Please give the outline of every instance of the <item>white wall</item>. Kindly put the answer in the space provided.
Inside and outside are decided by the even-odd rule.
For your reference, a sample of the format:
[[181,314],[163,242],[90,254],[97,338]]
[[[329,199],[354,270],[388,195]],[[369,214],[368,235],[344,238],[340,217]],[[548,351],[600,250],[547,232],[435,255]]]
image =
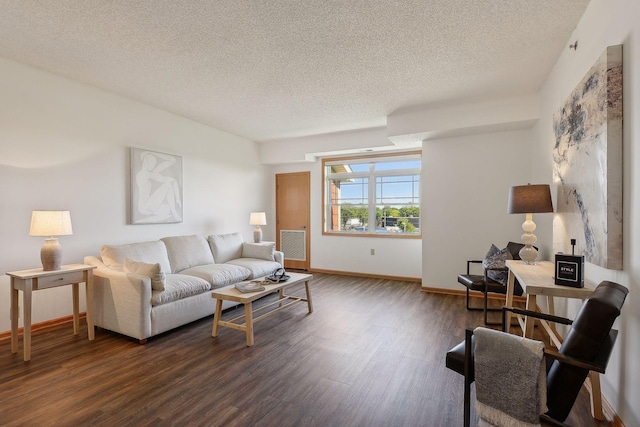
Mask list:
[[467,260],[483,258],[492,243],[503,249],[509,241],[520,241],[524,216],[506,214],[509,186],[526,184],[529,180],[530,172],[528,159],[529,131],[521,130],[423,141],[422,195],[423,209],[423,286],[428,287],[461,290],[461,286],[456,282],[457,275],[465,271]]
[[[63,250],[63,263],[82,262],[84,255],[98,254],[101,245],[150,240],[172,235],[217,233],[240,231],[246,240],[252,239],[252,227],[247,223],[252,210],[267,210],[272,195],[264,189],[271,176],[259,162],[257,145],[252,142],[151,107],[24,65],[0,58],[0,273],[0,302],[0,331],[9,331],[9,279],[3,272],[40,267],[39,251],[44,239],[28,236],[31,211],[38,209],[67,209],[71,211],[74,235],[59,237]],[[155,225],[127,225],[129,186],[129,149],[133,146],[180,155],[183,161],[184,221],[179,224]],[[70,287],[35,292],[33,322],[39,322],[72,314]],[[266,226],[264,239],[274,239],[273,226]]]
[[414,140],[421,141],[429,139],[520,129],[529,129],[538,118],[539,98],[537,94],[532,94],[525,96],[488,100],[472,103],[444,105],[429,105],[422,107],[412,107],[394,112],[387,117],[387,136],[395,143],[404,143]]
[[[561,55],[541,90],[541,109],[540,120],[532,131],[532,179],[552,179],[552,151],[554,140],[552,125],[552,116],[601,54],[611,45],[623,44],[623,108],[624,112],[623,137],[623,231],[623,271],[607,270],[590,264],[586,266],[586,279],[596,284],[603,280],[611,280],[627,286],[630,292],[621,316],[615,326],[621,331],[606,374],[602,382],[604,394],[617,411],[627,426],[640,426],[640,408],[638,404],[640,393],[640,365],[636,361],[640,352],[640,233],[640,153],[637,146],[640,135],[639,109],[640,93],[640,28],[640,3],[636,0],[592,0],[587,10],[567,45],[578,39],[578,49],[574,51],[566,49]],[[552,232],[546,228],[538,237],[551,242]],[[567,311],[574,312],[578,303],[574,303]]]
[[[410,239],[328,236],[322,234],[322,172],[321,161],[312,162],[275,166],[271,167],[273,174],[309,171],[311,180],[310,185],[311,228],[310,232],[311,242],[311,268],[356,273],[402,277],[419,279],[422,275],[422,250],[421,239]],[[375,256],[370,255],[371,249],[375,249]],[[275,212],[275,205],[270,208]]]
[[292,163],[315,162],[320,155],[341,155],[372,151],[387,150],[395,148],[388,138],[385,127],[379,127],[343,132],[339,132],[315,135],[264,142],[260,144],[260,158],[262,163],[275,165]]

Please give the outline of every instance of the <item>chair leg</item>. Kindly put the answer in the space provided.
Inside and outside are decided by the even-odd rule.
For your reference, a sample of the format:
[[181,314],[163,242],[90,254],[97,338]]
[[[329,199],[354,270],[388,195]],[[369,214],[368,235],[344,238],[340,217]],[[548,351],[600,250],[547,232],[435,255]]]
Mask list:
[[470,311],[476,311],[483,310],[482,307],[472,307],[470,303],[470,290],[467,286],[466,291],[466,309]]
[[470,395],[471,385],[468,380],[465,379],[464,400],[464,427],[470,427],[470,402],[471,398]]
[[470,378],[470,373],[471,363],[474,363],[471,359],[471,350],[472,340],[471,338],[473,334],[472,330],[467,329],[465,332],[465,352],[464,375],[464,399],[463,403],[464,407],[464,427],[470,427],[471,385],[472,381]]
[[[484,311],[485,309],[484,306],[476,307],[472,307],[470,304],[470,292],[469,288],[466,288],[466,309],[470,311]],[[501,308],[489,308],[485,310],[487,311],[501,311]],[[486,297],[486,292],[485,295]]]
[[488,306],[488,292],[484,292],[484,324],[487,325],[502,325],[502,322],[489,322],[488,319],[488,311],[500,311],[503,309],[489,309]]

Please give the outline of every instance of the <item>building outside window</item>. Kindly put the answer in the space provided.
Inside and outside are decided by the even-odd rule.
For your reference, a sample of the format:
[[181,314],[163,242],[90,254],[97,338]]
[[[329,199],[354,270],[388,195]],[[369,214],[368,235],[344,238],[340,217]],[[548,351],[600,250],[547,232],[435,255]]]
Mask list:
[[373,236],[420,237],[420,196],[421,156],[419,152],[397,154],[323,159],[324,209],[324,234]]

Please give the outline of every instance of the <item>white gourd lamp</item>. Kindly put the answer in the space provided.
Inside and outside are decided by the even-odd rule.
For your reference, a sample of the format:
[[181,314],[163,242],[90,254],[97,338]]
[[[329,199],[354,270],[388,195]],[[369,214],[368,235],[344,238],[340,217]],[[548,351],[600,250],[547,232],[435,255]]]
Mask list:
[[550,186],[542,184],[538,185],[529,185],[517,186],[511,187],[509,192],[508,209],[508,214],[526,214],[526,219],[522,226],[524,233],[521,237],[522,242],[525,246],[520,250],[519,254],[524,264],[535,264],[538,256],[538,252],[534,246],[538,238],[533,233],[536,228],[533,218],[533,213],[546,213],[553,212],[553,208],[550,190]]
[[254,243],[261,243],[262,239],[262,230],[259,226],[266,225],[266,216],[265,212],[252,212],[250,215],[250,225],[256,225],[253,233],[254,237]]
[[41,260],[44,271],[51,271],[60,270],[62,257],[62,248],[58,241],[54,236],[71,235],[73,234],[69,211],[32,211],[30,230],[29,236],[42,236],[47,237],[41,249]]

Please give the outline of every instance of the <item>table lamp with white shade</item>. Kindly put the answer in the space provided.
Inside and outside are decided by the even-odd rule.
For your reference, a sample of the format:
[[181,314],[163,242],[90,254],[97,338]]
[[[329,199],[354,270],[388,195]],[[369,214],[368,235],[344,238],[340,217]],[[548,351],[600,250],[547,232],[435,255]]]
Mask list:
[[261,243],[262,239],[262,231],[260,227],[262,225],[266,225],[266,216],[265,212],[252,212],[250,215],[250,225],[254,225],[256,226],[253,233],[254,235],[254,243]]
[[43,270],[48,271],[59,270],[61,267],[62,249],[58,241],[54,236],[69,235],[73,234],[69,211],[33,211],[32,214],[30,230],[29,236],[42,236],[47,237],[41,249],[41,258]]
[[508,209],[508,214],[526,214],[526,219],[522,226],[525,233],[521,236],[522,242],[525,246],[520,250],[519,255],[525,264],[535,264],[538,254],[537,250],[533,245],[538,240],[533,232],[536,228],[533,218],[533,213],[546,213],[553,212],[553,208],[550,190],[550,186],[543,184],[535,185],[527,184],[529,185],[515,186],[511,187],[509,192]]

